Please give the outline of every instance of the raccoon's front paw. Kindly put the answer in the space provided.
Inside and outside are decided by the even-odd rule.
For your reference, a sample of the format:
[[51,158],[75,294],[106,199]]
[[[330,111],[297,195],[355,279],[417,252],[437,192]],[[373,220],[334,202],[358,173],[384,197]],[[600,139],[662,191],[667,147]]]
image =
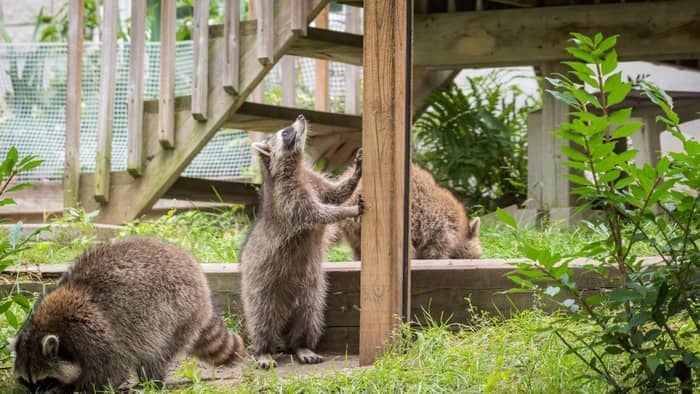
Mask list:
[[358,212],[357,215],[358,217],[362,215],[364,213],[365,205],[364,201],[361,195],[360,197],[359,195],[357,207]]
[[314,364],[319,363],[323,361],[323,357],[317,354],[311,350],[307,348],[298,348],[295,353],[299,361],[304,364]]
[[359,148],[356,154],[354,162],[355,167],[355,171],[354,171],[356,176],[360,177],[362,173],[362,167],[363,153],[362,148]]
[[276,363],[273,358],[271,354],[261,354],[257,356],[256,357],[256,363],[259,368],[267,370],[276,367]]

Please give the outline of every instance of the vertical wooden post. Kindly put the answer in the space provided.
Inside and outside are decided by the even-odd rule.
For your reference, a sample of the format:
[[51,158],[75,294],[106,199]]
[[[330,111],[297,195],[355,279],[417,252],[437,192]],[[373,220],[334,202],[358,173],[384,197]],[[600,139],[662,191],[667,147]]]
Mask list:
[[208,68],[209,64],[208,53],[209,38],[208,29],[209,7],[209,0],[197,0],[194,4],[193,29],[193,80],[191,110],[192,116],[199,121],[206,121],[207,117],[208,75]]
[[224,87],[227,92],[233,95],[238,95],[240,87],[239,86],[240,81],[239,77],[240,45],[240,0],[225,0],[225,12],[224,29],[225,51]]
[[307,32],[307,2],[304,0],[290,0],[291,14],[291,29],[293,33],[297,35],[306,36]]
[[[563,219],[567,224],[571,216],[571,198],[569,184],[566,174],[570,171],[563,163],[567,160],[559,148],[566,142],[552,134],[557,130],[562,122],[568,121],[569,109],[565,104],[557,100],[551,94],[544,94],[542,110],[541,135],[542,146],[541,157],[543,161],[542,166],[542,208],[549,211],[553,220]],[[542,75],[547,76],[558,72],[565,73],[565,67],[558,63],[542,63]]]
[[176,2],[171,0],[161,1],[161,28],[160,32],[161,40],[160,67],[159,130],[159,141],[162,146],[167,149],[172,149],[175,145],[175,86],[176,14]]
[[282,106],[292,107],[295,106],[296,97],[295,94],[295,89],[296,75],[295,64],[296,57],[289,55],[285,55],[280,59],[281,75],[281,102]]
[[256,43],[259,62],[264,65],[272,63],[274,59],[273,50],[273,32],[274,20],[272,0],[256,0],[257,24],[257,30]]
[[146,5],[143,1],[132,1],[131,6],[130,64],[129,71],[129,91],[127,111],[128,112],[127,141],[128,150],[127,157],[127,171],[134,176],[141,176],[143,168],[143,111],[145,44],[145,27]]
[[544,135],[542,124],[542,116],[541,112],[533,112],[528,115],[527,122],[528,163],[527,172],[528,187],[527,190],[528,209],[543,209],[542,202],[542,180],[543,156],[542,152]]
[[[350,65],[344,65],[345,87],[345,113],[350,114],[359,114],[360,73],[360,69],[358,66]],[[346,32],[357,34],[361,34],[361,26],[360,9],[356,7],[345,6],[346,22]]]
[[117,35],[119,19],[118,0],[104,0],[104,14],[102,32],[100,64],[101,68],[98,121],[97,126],[97,145],[95,171],[94,196],[98,202],[108,202],[109,198],[113,117],[116,79]]
[[82,64],[84,20],[84,0],[70,0],[69,7],[69,27],[68,48],[67,81],[66,114],[65,154],[63,184],[64,192],[64,207],[74,207],[78,205],[80,166],[80,136]]
[[640,167],[646,164],[654,166],[658,163],[661,151],[660,142],[660,134],[666,129],[661,122],[657,122],[653,113],[645,114],[641,119],[635,119],[633,120],[643,121],[644,125],[641,130],[630,137],[633,147],[639,151],[635,159],[635,164]]
[[363,55],[364,73],[363,125],[362,136],[364,157],[362,186],[366,209],[362,219],[361,311],[360,316],[360,365],[371,364],[397,324],[396,316],[408,316],[410,309],[410,270],[408,257],[409,239],[408,213],[410,157],[412,43],[412,0],[396,0],[391,2],[365,2],[364,39],[364,51]]
[[[316,67],[315,80],[315,110],[328,111],[329,107],[329,91],[328,80],[329,74],[328,61],[324,60],[316,60],[315,63]],[[329,20],[329,10],[327,5],[315,19],[315,24],[317,28],[328,28]]]

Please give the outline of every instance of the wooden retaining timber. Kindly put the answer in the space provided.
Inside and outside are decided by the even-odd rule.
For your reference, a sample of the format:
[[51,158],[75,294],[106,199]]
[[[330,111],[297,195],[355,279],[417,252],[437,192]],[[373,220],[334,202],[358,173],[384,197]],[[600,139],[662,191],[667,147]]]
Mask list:
[[[480,260],[413,260],[411,271],[411,315],[413,321],[422,322],[428,316],[437,321],[447,321],[454,323],[470,324],[472,311],[485,311],[494,315],[507,317],[514,312],[532,307],[534,298],[528,294],[502,295],[502,291],[516,286],[503,275],[513,270],[512,264],[526,259],[484,259]],[[341,263],[323,263],[329,285],[326,315],[326,332],[319,347],[325,352],[358,354],[360,306],[360,262],[355,262]],[[240,273],[238,264],[202,264],[215,298],[224,309],[241,316],[240,285]],[[28,280],[20,285],[24,291],[33,292],[41,291],[44,285],[50,285],[68,269],[68,264],[55,264],[14,269],[11,274],[25,273]],[[614,271],[606,279],[592,272],[584,272],[582,266],[591,261],[577,260],[569,264],[575,271],[574,279],[580,289],[592,293],[614,285],[617,275]],[[658,262],[658,258],[645,258],[645,263],[652,264]]]

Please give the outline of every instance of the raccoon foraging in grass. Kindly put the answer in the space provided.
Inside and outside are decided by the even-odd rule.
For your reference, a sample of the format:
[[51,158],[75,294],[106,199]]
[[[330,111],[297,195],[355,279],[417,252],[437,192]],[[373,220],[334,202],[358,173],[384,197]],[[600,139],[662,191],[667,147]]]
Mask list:
[[307,122],[301,114],[291,126],[279,131],[267,141],[255,143],[254,148],[259,152],[262,177],[260,212],[241,250],[241,289],[246,326],[259,367],[268,368],[273,366],[272,353],[282,351],[293,352],[302,363],[316,363],[322,361],[322,357],[313,352],[322,334],[326,292],[326,281],[321,265],[329,244],[329,229],[325,225],[361,215],[361,203],[359,199],[351,206],[338,206],[353,193],[361,175],[359,170],[342,182],[332,183],[304,166],[303,157],[307,131]]
[[[481,257],[482,251],[479,237],[480,219],[476,218],[470,221],[463,205],[446,189],[436,183],[432,175],[426,170],[417,165],[412,163],[410,171],[410,212],[411,238],[412,242],[411,259],[477,259]],[[344,236],[352,248],[355,259],[359,260],[361,252],[360,239],[360,218],[346,220],[339,224],[340,232],[338,238]],[[361,188],[358,188],[346,204],[352,204],[360,198]]]
[[240,336],[228,330],[214,308],[206,279],[195,257],[173,245],[148,237],[137,237],[96,247],[84,253],[61,279],[57,287],[37,301],[31,314],[11,343],[16,353],[14,373],[18,381],[32,392],[64,392],[101,390],[109,385],[117,388],[135,373],[140,378],[163,382],[170,362],[180,353],[186,353],[214,366],[234,363],[242,357],[243,345]]

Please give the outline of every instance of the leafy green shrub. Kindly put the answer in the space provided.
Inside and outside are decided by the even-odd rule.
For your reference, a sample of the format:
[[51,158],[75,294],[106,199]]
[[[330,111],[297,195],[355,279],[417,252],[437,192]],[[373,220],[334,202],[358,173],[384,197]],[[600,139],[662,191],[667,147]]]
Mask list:
[[[43,162],[32,155],[20,157],[16,148],[12,147],[7,152],[5,158],[0,164],[0,206],[10,205],[16,203],[11,197],[4,197],[5,194],[24,189],[31,186],[27,183],[13,183],[19,174],[37,167]],[[0,311],[13,331],[19,328],[22,318],[17,316],[18,309],[22,315],[28,313],[30,306],[30,302],[21,292],[20,294],[16,279],[13,287],[8,291],[0,298]],[[22,222],[18,222],[9,232],[7,239],[0,242],[0,271],[3,272],[14,263],[16,255],[27,248],[27,242],[37,234],[39,230],[27,236],[22,235]],[[1,341],[0,350],[5,356],[0,360],[0,366],[4,366],[9,360],[9,350],[7,346],[7,341]]]
[[[561,150],[569,159],[567,166],[582,173],[569,175],[582,204],[579,210],[598,209],[602,216],[602,222],[588,225],[604,237],[585,243],[577,254],[563,255],[521,241],[520,251],[534,263],[520,263],[510,277],[522,287],[513,291],[535,290],[568,311],[568,316],[549,325],[546,331],[555,335],[590,368],[589,378],[603,379],[616,393],[637,390],[648,392],[691,392],[700,383],[700,308],[700,262],[699,233],[700,143],[682,135],[670,96],[647,82],[641,82],[645,95],[659,107],[661,114],[656,118],[683,144],[684,150],[661,158],[656,166],[635,167],[635,150],[619,152],[615,149],[618,140],[627,138],[641,128],[642,123],[630,121],[632,109],[618,107],[630,91],[633,83],[623,81],[617,67],[616,36],[606,38],[599,34],[592,38],[573,32],[574,46],[566,50],[577,59],[565,63],[572,71],[547,80],[556,88],[549,93],[572,108],[571,120],[562,124],[556,135],[570,143]],[[614,288],[591,295],[575,283],[570,262],[574,257],[588,257],[600,261],[599,265],[587,264],[585,269],[605,276],[614,271]],[[645,264],[633,251],[637,244],[645,244],[653,249],[662,263],[655,265]],[[575,333],[566,327],[571,322],[588,326],[587,331]],[[514,229],[515,221],[502,211],[498,215]]]
[[[433,93],[428,100],[428,109],[416,120],[414,128],[415,151],[414,160],[433,173],[438,182],[453,191],[460,200],[472,207],[480,207],[486,211],[493,211],[496,207],[522,203],[527,196],[527,150],[526,127],[528,113],[539,105],[533,97],[528,97],[515,85],[509,85],[503,73],[495,72],[485,76],[468,79],[469,89],[465,92],[455,85],[447,89]],[[516,103],[516,97],[526,97],[524,105]]]

